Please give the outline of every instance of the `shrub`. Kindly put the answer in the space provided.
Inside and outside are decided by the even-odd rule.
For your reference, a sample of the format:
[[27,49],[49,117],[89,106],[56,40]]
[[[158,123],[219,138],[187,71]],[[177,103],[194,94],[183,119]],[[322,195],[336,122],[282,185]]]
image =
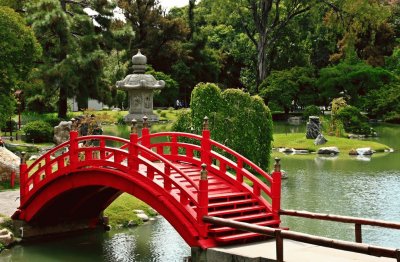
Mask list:
[[307,120],[309,117],[310,116],[320,116],[322,113],[318,106],[312,105],[308,106],[304,109],[302,116],[303,114],[303,118]]
[[160,117],[161,117],[165,118],[166,116],[166,112],[162,112],[160,113]]
[[120,115],[118,115],[117,120],[117,124],[120,125],[125,125],[125,121],[124,116]]
[[23,128],[24,133],[26,134],[25,139],[28,142],[33,142],[31,141],[38,142],[52,142],[53,138],[53,128],[51,125],[44,121],[38,120],[39,121],[35,121],[27,123]]
[[248,158],[266,170],[268,167],[271,150],[272,132],[272,119],[270,111],[261,98],[257,96],[252,96],[238,89],[228,89],[223,92],[214,84],[208,83],[199,83],[192,92],[191,105],[191,112],[185,110],[180,113],[178,119],[172,129],[176,131],[193,132],[200,134],[202,127],[204,117],[208,116],[212,139],[220,142],[224,144]]
[[344,130],[347,132],[358,134],[370,135],[375,131],[368,125],[367,120],[368,120],[366,116],[362,115],[359,109],[353,106],[347,106],[340,109],[339,110],[336,115],[337,119],[339,119],[343,124]]
[[2,131],[5,132],[10,132],[11,128],[13,130],[11,131],[16,131],[17,129],[17,122],[11,119],[11,120],[6,121],[5,125],[6,126],[2,128]]

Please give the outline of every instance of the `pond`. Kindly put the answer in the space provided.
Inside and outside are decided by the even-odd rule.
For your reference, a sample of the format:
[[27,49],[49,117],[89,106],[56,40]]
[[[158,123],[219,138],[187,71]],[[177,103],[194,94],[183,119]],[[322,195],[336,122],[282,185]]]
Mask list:
[[[282,208],[360,217],[386,220],[400,222],[400,139],[400,126],[392,125],[380,125],[375,127],[380,136],[373,139],[388,145],[394,149],[394,153],[372,155],[371,159],[362,159],[352,158],[346,155],[340,155],[336,158],[324,158],[317,155],[299,156],[287,156],[279,154],[282,160],[282,168],[288,173],[288,179],[282,181]],[[184,257],[190,255],[190,248],[164,218],[160,218],[155,221],[133,229],[115,230],[108,232],[98,232],[60,239],[49,242],[43,242],[18,246],[5,253],[0,255],[0,261],[104,261],[182,261]],[[288,226],[291,230],[346,240],[354,240],[354,225],[296,218],[282,217],[282,226]],[[400,248],[400,231],[369,227],[363,227],[363,242],[370,244]],[[294,132],[305,132],[304,126],[290,126],[284,123],[275,123],[275,132],[283,133]],[[105,133],[127,137],[129,133],[129,127],[105,128]]]

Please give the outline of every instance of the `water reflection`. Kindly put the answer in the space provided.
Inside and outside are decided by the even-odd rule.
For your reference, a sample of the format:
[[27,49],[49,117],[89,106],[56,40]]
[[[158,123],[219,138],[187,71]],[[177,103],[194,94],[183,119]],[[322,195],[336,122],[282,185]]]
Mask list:
[[[308,159],[282,156],[282,167],[289,173],[289,179],[282,181],[282,208],[289,209],[306,210],[311,212],[328,213],[400,222],[400,202],[398,198],[400,194],[400,167],[399,163],[400,155],[399,151],[400,147],[400,126],[389,126],[375,127],[381,136],[375,139],[398,150],[393,153],[375,155],[371,158],[364,159],[340,156],[336,158],[317,157]],[[297,218],[283,217],[283,225],[289,226],[292,230],[346,240],[354,241],[354,225]],[[376,227],[363,226],[363,242],[370,244],[398,248],[400,247],[400,230],[383,229]]]

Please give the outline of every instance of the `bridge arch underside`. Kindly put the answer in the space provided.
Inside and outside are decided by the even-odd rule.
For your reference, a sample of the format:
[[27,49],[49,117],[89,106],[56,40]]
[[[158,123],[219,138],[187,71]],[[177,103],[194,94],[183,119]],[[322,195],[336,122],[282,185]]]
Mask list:
[[141,176],[130,176],[119,171],[115,170],[104,170],[100,169],[83,170],[59,177],[47,184],[40,190],[31,196],[29,200],[20,208],[23,214],[20,215],[19,219],[23,220],[30,225],[40,227],[40,226],[57,225],[71,221],[84,220],[88,219],[94,221],[100,217],[102,211],[106,208],[121,194],[125,192],[134,196],[145,202],[167,219],[187,243],[191,247],[202,246],[196,226],[193,221],[184,211],[184,207],[175,199],[158,185],[145,177]]

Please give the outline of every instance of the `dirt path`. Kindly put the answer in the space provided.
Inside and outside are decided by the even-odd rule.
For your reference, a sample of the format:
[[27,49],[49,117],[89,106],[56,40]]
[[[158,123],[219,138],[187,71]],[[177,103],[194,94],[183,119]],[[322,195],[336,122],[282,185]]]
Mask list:
[[4,191],[0,192],[0,214],[7,216],[11,216],[17,209],[18,208],[20,203],[19,198],[19,190],[10,190],[8,191]]

